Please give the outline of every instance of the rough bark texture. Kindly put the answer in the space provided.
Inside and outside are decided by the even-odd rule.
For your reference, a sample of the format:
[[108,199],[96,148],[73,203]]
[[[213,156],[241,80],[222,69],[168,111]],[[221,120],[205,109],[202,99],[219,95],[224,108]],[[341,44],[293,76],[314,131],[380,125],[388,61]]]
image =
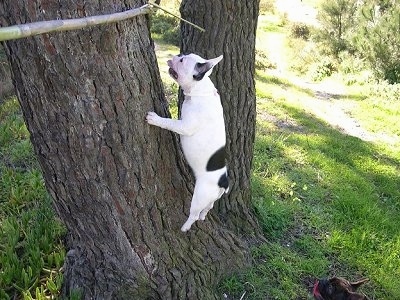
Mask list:
[[[36,37],[7,42],[5,46],[18,96],[37,156],[41,165],[46,185],[54,201],[55,208],[69,231],[69,248],[65,268],[63,292],[64,297],[77,288],[85,299],[222,299],[215,292],[215,287],[221,277],[249,263],[247,247],[236,235],[224,227],[216,214],[197,224],[185,235],[178,230],[188,216],[192,188],[187,170],[180,157],[175,135],[144,123],[147,111],[154,110],[161,115],[168,116],[152,42],[149,37],[147,16],[140,16],[129,21],[77,31],[41,35]],[[144,1],[96,0],[59,1],[55,0],[7,0],[0,3],[0,26],[60,18],[71,18],[115,12],[142,5]],[[231,169],[235,178],[245,177],[235,183],[234,193],[245,200],[249,197],[247,169],[250,165],[248,139],[253,140],[254,130],[244,136],[243,125],[238,124],[239,131],[230,133],[230,150],[236,142],[246,150],[239,156],[232,154],[232,159],[239,159],[238,164],[246,165],[246,169]],[[226,86],[232,100],[252,101],[254,85],[252,80],[247,79],[248,89]],[[228,121],[236,115],[254,122],[254,111],[248,112],[239,102],[232,110],[241,110],[228,115]],[[225,60],[224,71],[228,66],[242,74],[252,71],[252,65],[235,64],[233,60]],[[217,53],[223,52],[228,56],[230,49],[217,48]],[[245,205],[244,200],[237,200],[232,205]],[[231,105],[225,95],[225,105]],[[239,194],[238,189],[243,186],[245,190]],[[230,8],[230,15],[238,14]],[[253,36],[242,36],[251,41]],[[236,42],[227,38],[226,43]]]
[[217,207],[213,212],[221,217],[231,230],[259,237],[259,228],[251,210],[251,197],[250,180],[255,132],[256,101],[254,75],[255,67],[255,39],[259,6],[259,0],[244,1],[230,0],[217,0],[213,1],[199,0],[183,0],[181,6],[181,13],[182,17],[204,28],[206,32],[200,32],[186,23],[181,23],[181,34],[182,38],[181,53],[196,53],[206,58],[213,58],[223,54],[224,58],[218,65],[213,72],[212,78],[220,94],[224,110],[227,132],[227,145],[229,176],[232,183],[230,194],[223,201],[219,201]]
[[1,100],[5,98],[14,94],[14,88],[11,79],[11,77],[9,65],[4,53],[3,46],[2,48],[0,44],[0,102],[1,104]]

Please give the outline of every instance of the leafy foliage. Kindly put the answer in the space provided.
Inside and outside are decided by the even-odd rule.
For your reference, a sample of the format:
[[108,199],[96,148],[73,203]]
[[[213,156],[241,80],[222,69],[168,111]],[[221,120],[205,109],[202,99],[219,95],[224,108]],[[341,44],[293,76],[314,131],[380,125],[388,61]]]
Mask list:
[[265,70],[269,68],[276,68],[276,65],[270,61],[268,56],[266,52],[261,50],[256,50],[255,53],[256,57],[255,58],[255,68],[258,70]]
[[381,1],[381,5],[377,5],[374,1],[370,1],[359,8],[358,19],[358,26],[353,38],[354,47],[358,50],[359,54],[367,60],[374,71],[378,78],[386,79],[390,83],[400,83],[400,2]]
[[310,29],[309,25],[308,25],[304,23],[297,23],[299,22],[291,24],[290,31],[291,29],[291,35],[295,38],[301,38],[305,40],[308,40],[310,37],[311,32]]
[[164,41],[164,42],[179,46],[180,42],[180,29],[179,24],[180,24],[178,19],[165,13],[157,12],[152,16],[151,21],[151,32],[154,38],[158,38]]
[[315,39],[321,43],[328,54],[333,54],[335,57],[340,59],[340,53],[346,51],[368,62],[371,69],[375,74],[377,78],[387,80],[390,84],[400,82],[400,49],[398,46],[400,43],[400,2],[392,0],[366,0],[362,1],[352,0],[336,0],[330,1],[326,0],[322,3],[318,17],[321,24],[321,29],[316,32]]
[[270,13],[274,13],[276,9],[275,6],[275,1],[273,0],[261,0],[259,6],[259,12],[261,15],[264,14]]
[[342,51],[349,48],[348,37],[354,24],[354,17],[357,7],[357,0],[326,0],[322,2],[318,15],[318,19],[321,24],[322,29],[318,31],[317,37],[326,47],[330,52],[336,56]]

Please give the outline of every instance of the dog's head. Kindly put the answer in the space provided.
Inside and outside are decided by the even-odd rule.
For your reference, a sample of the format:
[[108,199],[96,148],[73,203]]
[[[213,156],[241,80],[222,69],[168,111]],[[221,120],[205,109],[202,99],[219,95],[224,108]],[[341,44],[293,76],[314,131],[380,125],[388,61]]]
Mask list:
[[223,56],[222,55],[216,58],[207,60],[195,54],[190,54],[186,55],[178,55],[167,61],[169,68],[169,73],[172,78],[181,86],[183,90],[189,90],[206,76],[210,75],[213,67],[222,60]]
[[357,288],[369,279],[365,279],[355,282],[350,282],[345,279],[337,277],[332,277],[334,278],[328,279],[317,280],[314,285],[313,291],[313,295],[315,299],[320,300],[368,300],[368,298],[364,295],[356,292]]

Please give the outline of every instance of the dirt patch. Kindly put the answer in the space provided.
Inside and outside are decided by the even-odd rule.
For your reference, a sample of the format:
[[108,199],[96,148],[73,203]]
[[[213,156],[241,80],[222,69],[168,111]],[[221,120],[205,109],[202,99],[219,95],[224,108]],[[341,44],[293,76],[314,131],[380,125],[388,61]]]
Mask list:
[[294,120],[289,118],[283,119],[277,117],[264,112],[260,114],[259,112],[258,117],[260,119],[274,125],[277,128],[281,130],[292,132],[305,132],[306,128],[304,126],[300,125]]

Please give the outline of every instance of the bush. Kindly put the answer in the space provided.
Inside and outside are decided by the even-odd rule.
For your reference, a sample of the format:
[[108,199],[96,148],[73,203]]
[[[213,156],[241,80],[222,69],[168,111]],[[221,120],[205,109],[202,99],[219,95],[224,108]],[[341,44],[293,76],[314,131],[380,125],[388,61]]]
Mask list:
[[310,29],[308,25],[304,23],[293,23],[290,28],[291,36],[295,38],[300,38],[306,40],[308,40],[310,37]]
[[312,66],[311,71],[311,75],[313,80],[318,81],[323,79],[323,78],[331,76],[337,69],[336,64],[331,60],[328,58],[324,58],[323,60],[316,64]]
[[276,64],[272,63],[269,59],[267,55],[264,51],[260,50],[256,50],[255,53],[255,67],[257,70],[274,69],[276,68]]
[[321,27],[316,36],[318,40],[324,44],[336,58],[340,52],[349,48],[348,36],[350,34],[354,24],[354,16],[357,9],[357,0],[326,0],[322,2],[318,15],[318,19],[321,25]]
[[174,45],[179,46],[180,42],[180,24],[178,19],[166,14],[158,12],[152,16],[151,21],[151,32],[153,36],[162,40],[167,43],[173,44]]
[[353,39],[354,46],[362,57],[366,59],[378,79],[384,79],[391,83],[400,83],[400,48],[399,50],[400,40],[399,28],[400,20],[400,3],[393,2],[393,4],[387,3],[388,7],[382,8],[371,3],[360,8],[358,16],[358,21],[359,25]]
[[297,38],[292,38],[288,40],[288,44],[291,50],[289,54],[290,69],[295,71],[300,74],[305,75],[310,72],[310,67],[318,63],[323,59],[316,44],[311,41],[307,41],[303,39]]
[[369,86],[368,94],[375,99],[380,99],[386,101],[388,106],[392,103],[395,102],[400,102],[400,84],[389,84],[389,83],[385,81],[381,81],[370,85]]
[[357,55],[354,55],[346,51],[340,53],[338,58],[340,63],[339,68],[340,71],[344,74],[356,74],[362,72],[367,69],[367,66],[364,60],[364,59]]
[[262,15],[267,13],[271,13],[274,14],[276,9],[275,6],[275,1],[273,0],[261,0],[259,6],[259,14]]

